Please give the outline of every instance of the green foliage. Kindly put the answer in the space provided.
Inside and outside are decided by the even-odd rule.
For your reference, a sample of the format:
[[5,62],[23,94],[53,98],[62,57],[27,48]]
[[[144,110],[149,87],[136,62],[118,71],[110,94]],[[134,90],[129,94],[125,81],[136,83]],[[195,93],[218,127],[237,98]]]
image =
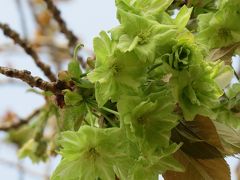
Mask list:
[[74,60],[68,64],[68,72],[71,78],[75,78],[78,79],[80,78],[82,73],[78,62],[75,60]]

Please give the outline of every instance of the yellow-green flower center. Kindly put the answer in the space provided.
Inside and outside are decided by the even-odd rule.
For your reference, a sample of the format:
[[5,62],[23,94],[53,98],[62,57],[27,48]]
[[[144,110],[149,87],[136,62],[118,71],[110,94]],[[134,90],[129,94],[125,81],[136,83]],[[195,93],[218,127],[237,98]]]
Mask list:
[[88,152],[88,158],[95,161],[97,158],[98,156],[99,158],[99,154],[96,149],[96,148],[93,147],[89,149]]
[[231,37],[231,30],[224,28],[220,28],[218,31],[218,36],[223,39],[226,40]]
[[142,32],[138,34],[139,40],[138,44],[141,45],[148,43],[150,38],[151,32],[149,31],[146,31]]

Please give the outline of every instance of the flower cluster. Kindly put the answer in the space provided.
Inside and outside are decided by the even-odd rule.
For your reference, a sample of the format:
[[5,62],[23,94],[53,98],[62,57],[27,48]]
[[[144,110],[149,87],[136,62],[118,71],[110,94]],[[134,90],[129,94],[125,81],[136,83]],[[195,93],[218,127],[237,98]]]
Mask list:
[[[172,156],[182,145],[181,141],[175,142],[172,137],[172,133],[180,122],[193,121],[198,114],[213,119],[219,115],[218,110],[221,105],[221,98],[224,93],[224,88],[228,86],[233,75],[233,69],[220,61],[212,62],[206,57],[206,49],[199,44],[203,42],[212,48],[230,44],[239,40],[237,32],[238,25],[231,23],[237,20],[229,21],[227,17],[238,18],[238,4],[231,1],[226,2],[226,8],[221,7],[217,12],[204,14],[199,16],[199,34],[194,34],[186,28],[192,12],[192,8],[182,6],[175,19],[168,14],[167,10],[172,3],[172,0],[137,0],[116,0],[117,10],[117,15],[120,25],[112,29],[107,33],[103,31],[93,40],[96,57],[95,68],[87,74],[86,80],[94,84],[94,96],[88,99],[83,96],[77,99],[75,94],[71,95],[73,104],[69,98],[67,105],[75,106],[75,102],[81,101],[81,105],[85,107],[86,119],[90,119],[90,125],[81,126],[77,132],[73,131],[63,132],[60,143],[61,147],[60,152],[63,158],[51,179],[104,179],[110,180],[116,177],[123,179],[157,179],[158,174],[162,174],[168,170],[181,172],[185,168]],[[95,123],[105,118],[108,122],[106,126],[101,123]],[[113,116],[105,113],[113,113]],[[215,31],[219,34],[214,35]]]

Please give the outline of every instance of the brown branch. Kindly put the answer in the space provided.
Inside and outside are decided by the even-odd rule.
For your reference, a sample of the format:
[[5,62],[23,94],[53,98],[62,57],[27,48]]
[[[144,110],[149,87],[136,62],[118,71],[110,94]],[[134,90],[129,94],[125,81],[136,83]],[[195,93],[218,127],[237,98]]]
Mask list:
[[1,125],[0,127],[0,131],[7,131],[12,129],[16,129],[20,127],[25,124],[26,124],[38,114],[39,114],[42,108],[42,107],[32,112],[27,118],[23,119],[19,119],[19,121],[15,123],[6,125]]
[[44,0],[44,1],[47,5],[49,11],[52,13],[53,17],[57,22],[59,24],[60,30],[66,37],[69,41],[69,46],[71,47],[75,47],[78,41],[78,39],[76,35],[74,35],[72,31],[68,29],[66,24],[64,20],[62,19],[61,14],[61,13],[57,8],[52,1],[53,0]]
[[37,87],[45,91],[50,91],[54,93],[55,94],[59,93],[61,91],[57,88],[57,84],[59,83],[54,82],[50,83],[46,81],[45,81],[39,77],[35,77],[30,74],[32,73],[26,70],[18,70],[11,68],[4,67],[0,66],[0,73],[4,75],[9,77],[14,78],[20,79],[28,84],[32,87]]
[[24,49],[26,53],[32,57],[35,63],[44,73],[51,81],[56,81],[56,77],[55,76],[48,65],[44,64],[40,59],[38,55],[34,49],[22,39],[21,39],[19,34],[13,30],[6,24],[0,23],[0,27],[3,31],[5,35],[12,39],[15,43],[19,45]]

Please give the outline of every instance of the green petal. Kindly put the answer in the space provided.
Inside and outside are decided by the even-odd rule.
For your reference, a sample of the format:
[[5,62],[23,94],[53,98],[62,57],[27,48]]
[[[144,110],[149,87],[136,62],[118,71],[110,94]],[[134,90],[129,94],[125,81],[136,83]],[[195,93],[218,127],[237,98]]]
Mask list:
[[119,39],[119,42],[117,46],[122,52],[132,51],[137,45],[139,41],[139,37],[137,35],[133,40],[126,34],[122,35]]
[[228,66],[226,66],[225,67],[224,62],[220,62],[222,63],[214,63],[214,66],[212,71],[214,75],[213,76],[213,77],[220,88],[223,89],[227,87],[230,83],[233,77],[234,73],[232,67]]
[[106,102],[112,98],[114,98],[115,92],[118,90],[117,85],[112,78],[110,81],[104,82],[100,84],[99,82],[96,83],[95,88],[95,93],[96,99],[98,103],[99,107],[102,107]]
[[193,8],[188,8],[184,5],[180,10],[175,20],[176,25],[178,26],[179,30],[183,30],[183,28],[185,28],[190,18]]
[[97,67],[105,63],[107,59],[107,57],[111,55],[114,49],[114,44],[111,40],[106,33],[107,32],[102,31],[101,33],[100,31],[100,37],[95,37],[93,41],[94,51],[96,55],[96,67]]

